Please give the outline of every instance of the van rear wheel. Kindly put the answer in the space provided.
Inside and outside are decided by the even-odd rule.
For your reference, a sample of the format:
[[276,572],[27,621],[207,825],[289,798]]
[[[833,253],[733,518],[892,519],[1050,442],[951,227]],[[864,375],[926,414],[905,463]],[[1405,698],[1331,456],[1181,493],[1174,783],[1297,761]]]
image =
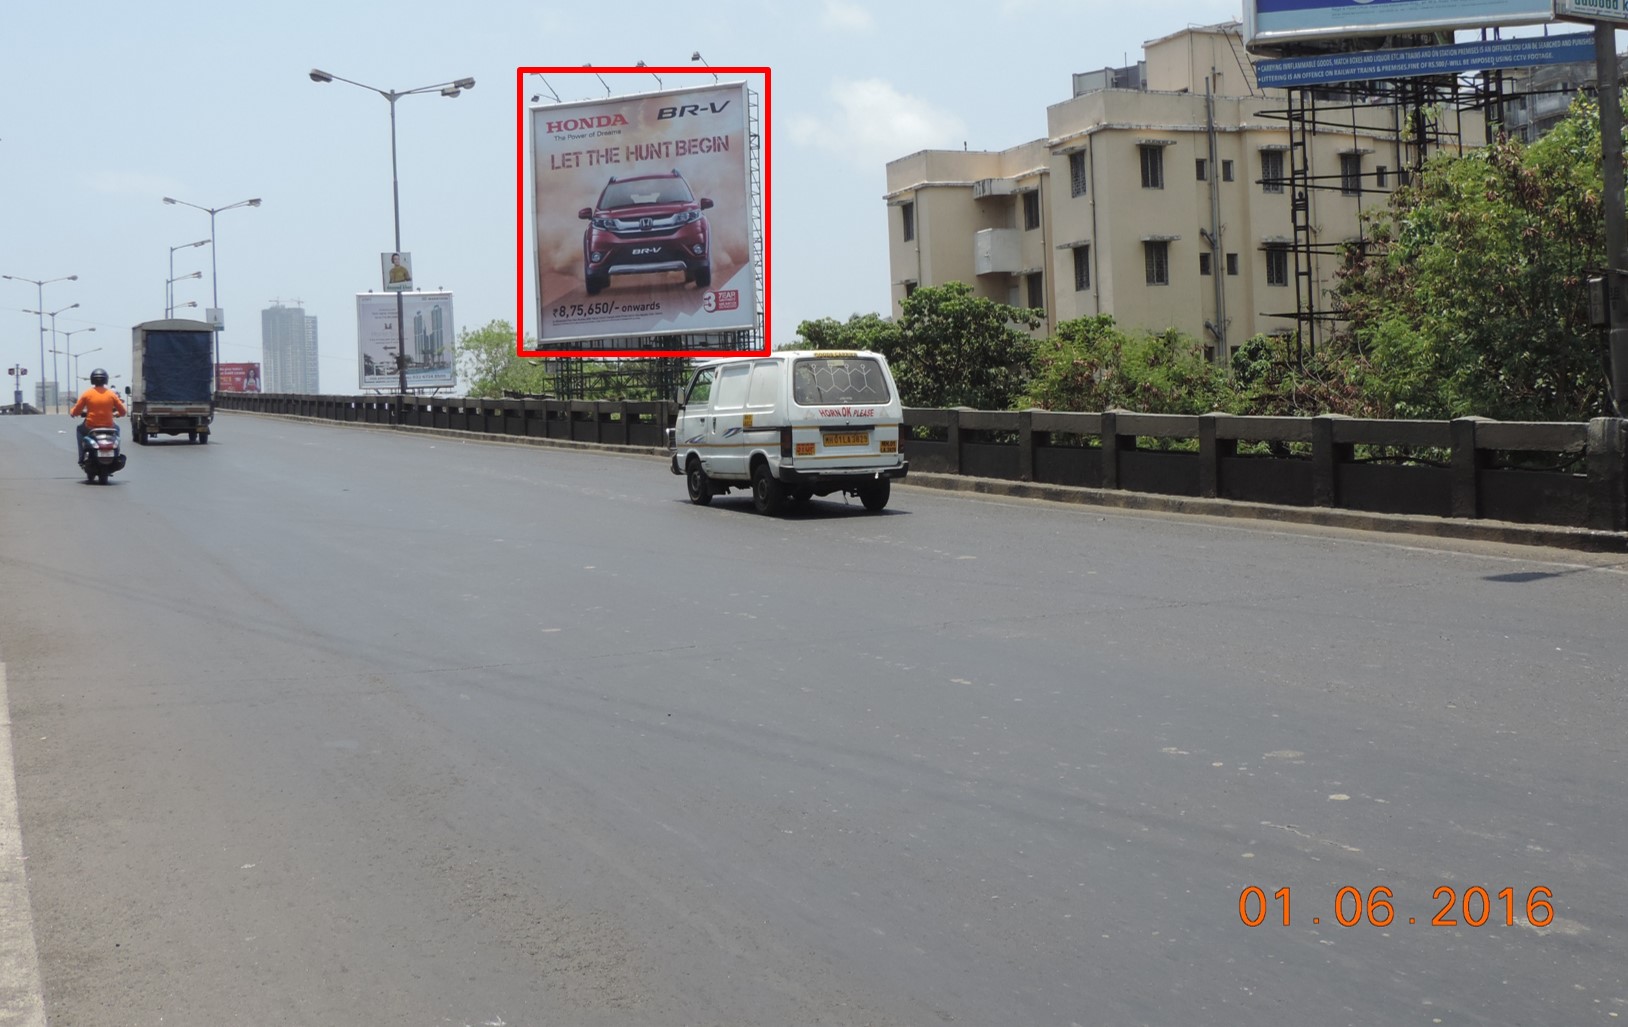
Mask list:
[[692,456],[687,465],[686,472],[686,482],[690,501],[696,505],[709,505],[714,495],[711,480],[704,470],[699,459]]
[[885,508],[890,498],[891,480],[886,478],[879,478],[861,485],[858,490],[859,497],[865,509],[871,512],[879,512]]
[[754,466],[752,474],[752,491],[754,507],[760,514],[775,515],[781,512],[785,503],[785,491],[781,483],[775,479],[766,462],[761,462]]

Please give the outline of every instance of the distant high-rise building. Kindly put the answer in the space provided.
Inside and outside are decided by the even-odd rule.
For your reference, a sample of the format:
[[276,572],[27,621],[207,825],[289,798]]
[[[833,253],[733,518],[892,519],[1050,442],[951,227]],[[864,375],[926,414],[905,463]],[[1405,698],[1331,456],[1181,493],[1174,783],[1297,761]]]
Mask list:
[[301,307],[285,305],[274,300],[272,306],[262,311],[263,387],[266,392],[316,395],[319,391],[317,318],[306,315]]

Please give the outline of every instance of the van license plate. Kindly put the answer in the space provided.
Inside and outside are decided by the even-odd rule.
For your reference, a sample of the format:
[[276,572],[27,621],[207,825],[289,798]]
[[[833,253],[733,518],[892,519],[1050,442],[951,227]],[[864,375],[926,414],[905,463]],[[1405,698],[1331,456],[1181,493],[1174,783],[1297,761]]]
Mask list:
[[825,447],[856,446],[868,446],[869,442],[868,432],[852,432],[848,433],[823,433],[823,443]]

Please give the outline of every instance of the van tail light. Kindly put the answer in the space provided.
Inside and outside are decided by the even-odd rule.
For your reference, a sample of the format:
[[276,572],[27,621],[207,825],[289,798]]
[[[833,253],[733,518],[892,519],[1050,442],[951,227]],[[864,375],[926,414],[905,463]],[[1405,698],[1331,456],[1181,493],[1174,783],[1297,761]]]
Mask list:
[[780,456],[784,459],[793,457],[793,431],[791,427],[787,426],[780,429]]

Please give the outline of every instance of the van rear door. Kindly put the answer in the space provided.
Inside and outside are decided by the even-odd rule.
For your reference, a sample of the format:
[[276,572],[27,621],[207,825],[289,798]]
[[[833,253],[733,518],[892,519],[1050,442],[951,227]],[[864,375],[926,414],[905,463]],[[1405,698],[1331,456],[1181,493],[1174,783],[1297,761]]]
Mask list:
[[902,414],[886,368],[875,356],[819,352],[796,361],[793,371],[793,398],[798,414],[793,442],[798,464],[811,470],[889,466],[897,462],[899,422]]

